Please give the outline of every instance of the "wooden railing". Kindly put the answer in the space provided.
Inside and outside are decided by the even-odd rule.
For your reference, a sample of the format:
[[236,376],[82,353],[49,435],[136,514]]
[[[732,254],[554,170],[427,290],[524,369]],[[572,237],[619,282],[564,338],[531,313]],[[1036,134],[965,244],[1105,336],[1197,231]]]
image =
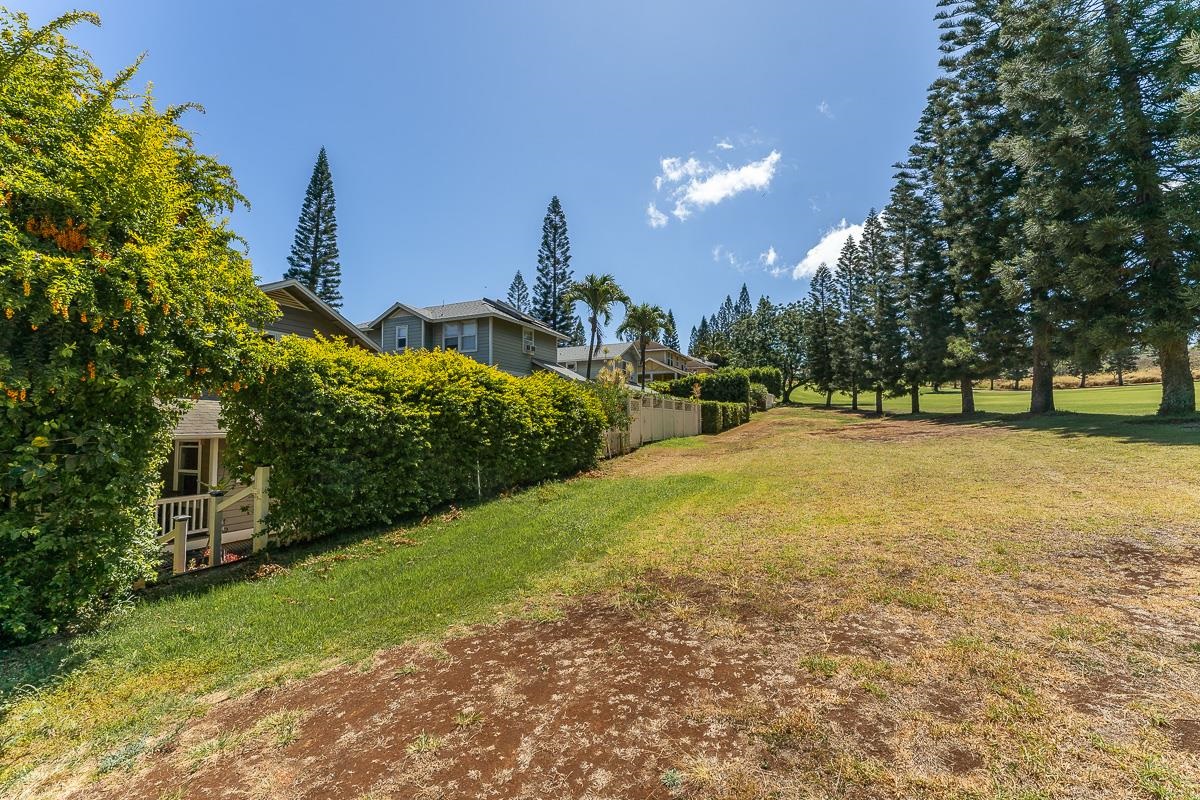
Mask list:
[[[224,532],[223,516],[227,510],[250,504],[252,525],[252,552],[260,552],[267,544],[265,517],[269,507],[269,467],[257,467],[251,483],[228,494],[220,492],[177,498],[165,498],[159,501],[159,512],[160,529],[167,525],[158,538],[159,543],[172,549],[172,574],[186,573],[188,566],[187,552],[189,548],[188,539],[190,534],[207,533],[208,567],[223,563],[222,540]],[[167,517],[174,510],[181,512]]]
[[163,498],[158,500],[156,512],[158,527],[160,536],[168,534],[174,528],[176,518],[184,517],[187,535],[206,533],[208,529],[208,509],[210,497],[206,494]]

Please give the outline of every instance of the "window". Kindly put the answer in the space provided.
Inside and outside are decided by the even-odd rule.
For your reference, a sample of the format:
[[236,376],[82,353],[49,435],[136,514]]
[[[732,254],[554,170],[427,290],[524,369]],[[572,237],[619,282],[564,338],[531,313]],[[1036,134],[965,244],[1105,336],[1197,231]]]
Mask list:
[[172,482],[174,491],[181,494],[190,495],[199,493],[200,479],[201,442],[197,440],[176,440],[175,468]]
[[477,348],[477,324],[474,320],[460,323],[454,322],[445,324],[443,331],[443,347],[447,350],[457,350],[461,352],[475,352]]
[[408,343],[408,325],[397,325],[395,331],[395,348],[396,352],[403,352],[407,349]]
[[535,339],[535,334],[533,330],[528,328],[523,328],[522,332],[523,350],[526,353],[534,353],[536,348]]

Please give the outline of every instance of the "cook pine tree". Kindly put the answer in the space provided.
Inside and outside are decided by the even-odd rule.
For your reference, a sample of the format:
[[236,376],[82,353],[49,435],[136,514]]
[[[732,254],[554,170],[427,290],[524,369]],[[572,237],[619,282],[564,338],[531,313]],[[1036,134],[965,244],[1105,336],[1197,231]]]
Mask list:
[[566,218],[559,197],[553,196],[549,204],[542,225],[542,235],[537,257],[537,274],[532,297],[532,315],[548,327],[570,337],[575,333],[576,321],[570,305],[564,299],[573,282],[571,263],[571,251]]
[[343,298],[340,292],[341,271],[337,241],[337,228],[334,189],[325,148],[321,147],[305,195],[290,254],[287,259],[289,266],[283,278],[297,280],[334,308],[341,307]]
[[858,410],[859,395],[868,380],[871,365],[869,315],[868,277],[862,255],[853,237],[848,237],[839,256],[834,275],[834,283],[839,311],[838,345],[835,351],[835,385],[851,396],[851,410]]
[[530,312],[530,295],[528,287],[524,278],[520,270],[517,270],[508,290],[507,295],[507,301],[509,305],[524,313]]
[[676,322],[672,310],[668,308],[663,329],[663,344],[668,347],[677,351],[680,350],[680,344]]
[[825,405],[828,409],[832,404],[832,395],[837,386],[837,369],[840,359],[838,352],[841,343],[840,328],[840,312],[833,272],[826,263],[821,263],[812,277],[808,296],[804,302],[803,311],[803,334],[805,377],[808,385],[825,396]]
[[875,413],[883,415],[883,398],[899,395],[904,390],[904,341],[901,324],[901,310],[891,242],[876,211],[871,209],[864,224],[859,247],[865,278],[865,300],[869,346],[867,386],[875,392]]

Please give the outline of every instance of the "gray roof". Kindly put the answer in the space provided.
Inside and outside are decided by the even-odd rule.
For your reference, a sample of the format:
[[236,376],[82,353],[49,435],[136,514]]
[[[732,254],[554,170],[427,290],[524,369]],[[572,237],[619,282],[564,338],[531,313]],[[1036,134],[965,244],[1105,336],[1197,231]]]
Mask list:
[[185,413],[173,431],[174,438],[183,439],[222,436],[226,433],[219,423],[220,404],[218,400],[212,399],[201,399],[195,401],[191,408]]
[[539,367],[569,380],[584,382],[586,379],[583,375],[554,363],[533,358],[532,362]]
[[[558,363],[588,361],[589,345],[561,347],[557,349],[557,359]],[[601,344],[591,360],[603,360],[618,357],[635,343],[622,341],[614,343]]]
[[412,306],[397,302],[377,318],[369,322],[358,325],[362,329],[370,329],[398,310],[403,310],[429,321],[440,321],[466,319],[482,317],[498,317],[528,327],[537,329],[561,339],[569,338],[566,334],[554,330],[535,318],[502,301],[485,298],[426,307]]

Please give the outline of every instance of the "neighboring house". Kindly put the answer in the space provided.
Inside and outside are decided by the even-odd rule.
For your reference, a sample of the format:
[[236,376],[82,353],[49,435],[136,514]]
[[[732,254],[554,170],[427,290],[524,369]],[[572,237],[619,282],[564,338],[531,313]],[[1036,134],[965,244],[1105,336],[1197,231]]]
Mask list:
[[[614,362],[631,370],[635,382],[641,379],[641,354],[639,344],[635,341],[602,344],[589,356],[589,346],[562,347],[556,352],[559,365],[578,374],[588,375],[588,362],[591,361],[591,377],[595,376],[607,363]],[[655,341],[649,341],[646,350],[646,382],[657,380],[667,381],[690,374],[715,372],[715,365],[710,362],[687,355]]]
[[375,319],[360,326],[366,335],[384,352],[401,352],[414,348],[455,350],[478,361],[498,368],[515,376],[525,376],[540,370],[548,370],[567,378],[578,379],[556,362],[557,342],[568,337],[502,301],[484,299],[423,307],[396,302]]
[[[191,518],[188,527],[189,535],[200,538],[190,549],[202,547],[207,540],[207,491],[225,479],[224,455],[226,431],[219,424],[219,400],[205,397],[195,401],[173,432],[173,451],[163,469],[163,491],[158,503],[158,520],[160,532],[167,533],[174,515],[187,515]],[[327,337],[343,336],[351,343],[372,351],[378,351],[377,346],[352,323],[297,281],[286,280],[260,285],[260,289],[275,302],[282,315],[267,327],[263,333],[275,338],[290,334],[311,338],[317,333]],[[225,540],[234,542],[250,537],[250,513],[227,513],[224,519]]]

